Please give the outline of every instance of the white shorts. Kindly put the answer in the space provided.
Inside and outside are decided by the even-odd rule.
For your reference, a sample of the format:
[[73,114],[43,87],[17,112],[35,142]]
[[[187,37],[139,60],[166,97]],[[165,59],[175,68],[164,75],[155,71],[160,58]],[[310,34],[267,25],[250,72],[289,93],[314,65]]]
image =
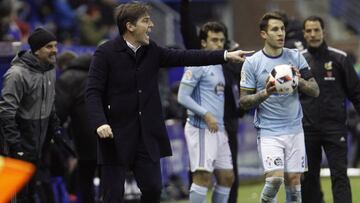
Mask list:
[[259,155],[263,165],[265,173],[276,170],[283,170],[284,172],[295,173],[303,173],[307,165],[306,160],[306,153],[305,148],[304,133],[302,132],[300,133],[275,136],[258,136],[258,149]]
[[186,123],[185,128],[185,135],[188,151],[189,152],[190,166],[192,172],[199,170],[207,171],[212,172],[216,169],[233,169],[231,154],[227,136],[224,132],[210,133],[208,129],[202,129],[195,127],[188,123]]

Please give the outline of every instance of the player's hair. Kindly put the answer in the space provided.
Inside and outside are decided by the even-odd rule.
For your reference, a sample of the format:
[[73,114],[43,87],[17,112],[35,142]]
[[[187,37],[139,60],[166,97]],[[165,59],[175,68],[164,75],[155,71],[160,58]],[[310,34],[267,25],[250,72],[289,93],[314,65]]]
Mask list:
[[324,29],[324,22],[322,18],[318,16],[312,15],[314,16],[310,16],[306,18],[303,22],[303,29],[305,29],[305,25],[307,21],[318,21],[320,24],[322,29]]
[[119,32],[120,35],[123,35],[127,29],[126,27],[126,23],[129,22],[133,24],[135,24],[138,19],[147,14],[148,14],[151,8],[149,5],[136,1],[134,1],[129,3],[118,5],[115,9],[115,19]]
[[284,24],[284,20],[281,15],[278,14],[278,12],[268,12],[264,14],[260,20],[259,26],[260,30],[261,31],[267,31],[268,25],[269,20],[273,19],[282,21]]
[[221,32],[224,34],[225,38],[226,41],[227,39],[227,30],[224,24],[219,22],[213,21],[212,21],[204,24],[201,28],[199,34],[199,39],[202,40],[206,40],[208,36],[208,32],[211,31],[216,33]]

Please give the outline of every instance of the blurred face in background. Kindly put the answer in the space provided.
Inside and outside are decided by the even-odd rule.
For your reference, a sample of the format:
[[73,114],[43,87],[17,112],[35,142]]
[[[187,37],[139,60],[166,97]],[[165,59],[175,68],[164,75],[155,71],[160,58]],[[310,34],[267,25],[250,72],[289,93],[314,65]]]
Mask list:
[[210,50],[220,50],[224,49],[225,41],[225,36],[223,32],[218,32],[208,31],[206,40],[201,40],[201,45],[203,49]]
[[266,31],[261,31],[261,36],[265,41],[265,46],[275,50],[278,49],[282,49],[284,45],[285,39],[285,27],[283,21],[276,19],[271,19],[268,21],[268,25]]
[[319,21],[306,21],[304,25],[304,31],[303,29],[304,35],[304,37],[307,43],[308,47],[318,48],[323,42],[324,40],[324,31]]

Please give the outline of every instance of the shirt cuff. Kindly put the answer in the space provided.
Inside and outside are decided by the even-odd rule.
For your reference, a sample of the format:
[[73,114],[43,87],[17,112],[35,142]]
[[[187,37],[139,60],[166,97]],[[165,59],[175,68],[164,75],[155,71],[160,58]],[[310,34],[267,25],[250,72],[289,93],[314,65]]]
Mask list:
[[224,52],[224,61],[228,61],[226,56],[228,52],[226,49]]

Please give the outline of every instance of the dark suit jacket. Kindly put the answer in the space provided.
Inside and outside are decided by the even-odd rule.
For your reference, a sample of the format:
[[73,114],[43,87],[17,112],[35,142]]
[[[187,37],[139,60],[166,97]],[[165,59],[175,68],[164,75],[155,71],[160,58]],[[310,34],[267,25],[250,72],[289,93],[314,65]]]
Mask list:
[[100,126],[104,124],[109,124],[113,131],[114,139],[99,139],[99,160],[100,164],[128,164],[135,151],[138,141],[138,133],[143,141],[152,160],[156,161],[162,157],[171,155],[171,149],[164,122],[158,87],[158,73],[159,67],[193,66],[200,65],[220,64],[225,62],[223,57],[224,51],[211,51],[189,50],[187,51],[161,48],[151,41],[149,45],[140,47],[135,54],[127,45],[124,39],[120,36],[113,40],[111,40],[98,47],[95,53],[90,68],[86,96],[87,109],[90,122],[94,131]]

